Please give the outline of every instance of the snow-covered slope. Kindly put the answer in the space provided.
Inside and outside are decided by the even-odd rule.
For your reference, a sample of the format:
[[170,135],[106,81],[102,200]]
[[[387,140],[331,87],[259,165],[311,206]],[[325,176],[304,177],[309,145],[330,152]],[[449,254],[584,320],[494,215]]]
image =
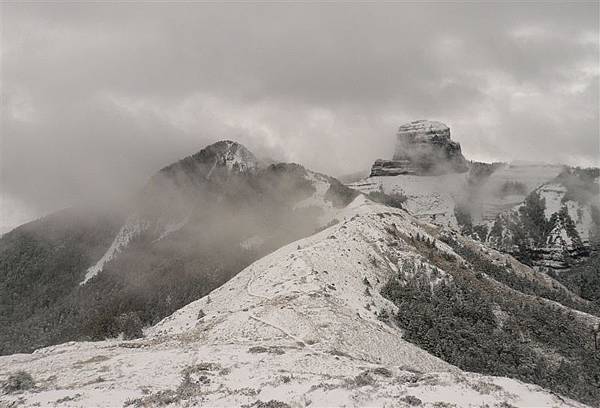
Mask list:
[[[433,279],[451,279],[446,273],[435,268],[407,242],[396,237],[421,235],[432,239],[430,226],[421,224],[404,211],[374,204],[361,196],[336,214],[339,223],[319,233],[286,246],[252,264],[224,285],[202,298],[186,306],[146,331],[146,338],[133,341],[112,340],[93,343],[69,343],[39,350],[33,353],[0,357],[0,380],[16,370],[27,370],[38,383],[34,391],[0,396],[0,403],[28,406],[156,406],[162,403],[210,406],[409,406],[419,404],[430,407],[451,406],[583,406],[537,387],[506,378],[492,377],[463,372],[402,339],[402,332],[392,324],[386,324],[377,317],[395,311],[395,306],[379,295],[380,288],[395,274],[409,273],[402,270],[403,260],[409,259]],[[453,254],[449,247],[437,240],[436,245],[440,251]]]
[[347,185],[367,194],[374,191],[382,191],[387,194],[401,194],[406,196],[406,201],[403,205],[406,210],[418,219],[439,225],[456,227],[457,223],[454,210],[460,198],[464,196],[467,185],[467,173],[452,173],[444,175],[432,176],[400,175],[396,176],[376,176],[367,178]]
[[[493,172],[485,182],[480,191],[479,197],[481,197],[482,207],[481,220],[486,221],[493,220],[500,213],[507,210],[521,203],[527,195],[543,184],[548,182],[558,176],[565,166],[557,165],[538,163],[514,162],[500,166]],[[521,191],[505,194],[501,194],[503,187],[511,183],[521,186]]]
[[[453,173],[431,176],[420,176],[407,174],[392,176],[372,176],[347,185],[365,193],[381,190],[387,194],[401,193],[408,197],[404,207],[417,218],[439,225],[456,227],[457,223],[454,210],[456,206],[467,205],[474,223],[484,223],[494,220],[497,215],[523,202],[526,196],[537,188],[553,179],[560,173],[565,166],[517,162],[508,164],[496,164],[490,174],[482,180],[475,180],[471,173]],[[503,192],[507,186],[519,186],[518,192],[513,191]]]
[[80,282],[80,286],[86,283],[100,272],[101,272],[105,264],[113,259],[129,245],[130,241],[141,234],[149,228],[149,222],[139,218],[134,214],[129,216],[122,227],[121,227],[108,250],[105,253],[96,263],[87,269],[84,279]]
[[[524,203],[520,203],[509,210],[499,214],[494,220],[487,221],[486,226],[490,232],[486,239],[487,244],[510,253],[519,253],[530,258],[533,265],[546,268],[565,269],[590,255],[598,246],[600,222],[600,199],[590,186],[578,192],[557,178],[553,181],[542,185],[531,192],[535,197],[530,197]],[[539,211],[544,213],[536,224],[527,218],[527,214],[534,212],[533,203],[541,203]],[[536,240],[530,230],[542,222],[546,223]],[[583,200],[582,191],[588,197]],[[599,180],[594,180],[597,189]]]
[[[407,198],[402,207],[418,219],[438,225],[454,228],[491,246],[516,255],[528,262],[531,257],[533,265],[557,269],[564,269],[586,257],[598,244],[599,213],[598,181],[587,180],[592,169],[585,170],[569,169],[564,166],[532,163],[491,164],[489,174],[479,176],[469,173],[459,173],[431,176],[402,175],[390,176],[373,176],[347,185],[366,194],[379,191],[389,194],[402,194]],[[519,232],[526,223],[519,214],[529,194],[538,194],[545,203],[544,215],[550,226],[544,234],[542,243],[525,240],[528,231]],[[462,214],[463,219],[457,219],[458,214]]]

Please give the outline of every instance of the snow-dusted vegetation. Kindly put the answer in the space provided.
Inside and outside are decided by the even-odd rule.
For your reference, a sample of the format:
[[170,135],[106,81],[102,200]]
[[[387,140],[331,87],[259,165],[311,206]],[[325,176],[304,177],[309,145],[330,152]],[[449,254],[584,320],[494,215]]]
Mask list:
[[[21,393],[3,395],[4,402],[19,401],[25,406],[56,404],[60,406],[151,406],[164,403],[218,406],[291,406],[370,405],[475,406],[501,404],[508,406],[582,406],[543,389],[514,380],[465,372],[420,348],[411,336],[407,338],[399,318],[406,315],[405,305],[391,301],[380,293],[393,281],[408,283],[416,279],[428,282],[424,295],[458,279],[449,265],[471,265],[440,239],[436,228],[419,222],[402,210],[375,204],[361,196],[335,216],[340,222],[308,238],[294,242],[255,262],[224,285],[202,298],[184,307],[154,326],[146,329],[144,338],[130,341],[116,339],[92,343],[70,343],[38,350],[32,354],[0,357],[0,362],[7,373],[26,369],[35,381],[35,388]],[[468,267],[465,273],[476,273]]]

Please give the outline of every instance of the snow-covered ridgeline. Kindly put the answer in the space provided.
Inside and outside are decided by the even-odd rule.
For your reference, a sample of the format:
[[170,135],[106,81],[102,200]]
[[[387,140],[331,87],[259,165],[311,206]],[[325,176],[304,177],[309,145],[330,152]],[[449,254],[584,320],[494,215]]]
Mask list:
[[[379,294],[381,288],[395,273],[403,273],[406,261],[416,261],[419,267],[427,267],[427,260],[402,238],[419,234],[431,239],[430,226],[422,225],[404,211],[373,204],[360,195],[349,207],[338,212],[339,223],[315,235],[286,246],[252,264],[227,283],[207,296],[186,306],[146,331],[146,339],[127,342],[114,340],[92,343],[69,343],[40,350],[32,354],[0,357],[0,365],[8,372],[26,368],[40,384],[34,392],[4,397],[7,404],[17,400],[24,406],[88,406],[107,407],[122,406],[129,399],[179,395],[183,404],[226,407],[248,405],[275,400],[294,406],[409,406],[419,400],[425,406],[497,406],[509,404],[522,407],[541,406],[583,406],[534,386],[514,380],[462,372],[403,339],[402,331],[377,319],[382,310],[395,311],[395,306]],[[182,383],[182,370],[197,370],[185,393],[176,394]],[[439,250],[451,253],[451,249],[437,240]],[[158,401],[149,399],[145,405],[152,405]]]

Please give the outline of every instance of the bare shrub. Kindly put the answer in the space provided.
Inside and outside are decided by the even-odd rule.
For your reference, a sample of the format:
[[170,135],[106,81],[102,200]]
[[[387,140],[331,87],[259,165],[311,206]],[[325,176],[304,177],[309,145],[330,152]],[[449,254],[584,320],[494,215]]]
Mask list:
[[25,371],[21,370],[11,374],[9,376],[2,385],[2,389],[3,389],[5,393],[16,393],[25,391],[31,389],[35,386],[35,382],[31,374]]
[[164,390],[153,394],[139,398],[125,400],[124,407],[132,406],[136,408],[164,407],[169,405],[178,403],[180,399],[179,395],[175,391],[171,390]]
[[247,408],[290,408],[292,407],[288,404],[284,402],[276,400],[271,400],[267,402],[264,402],[259,400],[250,405],[245,405],[242,407]]
[[384,367],[378,367],[371,370],[370,371],[371,373],[385,377],[391,378],[393,376],[392,372],[388,369]]
[[422,405],[422,401],[418,398],[414,396],[410,395],[401,398],[401,400],[412,406],[418,406]]
[[280,355],[285,354],[285,352],[281,347],[273,346],[268,347],[258,346],[253,346],[248,349],[249,354],[250,353],[268,353]]
[[123,334],[124,340],[130,340],[144,337],[143,330],[142,331],[143,326],[142,322],[137,313],[133,312],[128,312],[121,315],[117,318],[117,322],[119,329]]
[[370,375],[369,371],[365,371],[356,376],[351,382],[354,386],[361,387],[375,384],[375,379]]

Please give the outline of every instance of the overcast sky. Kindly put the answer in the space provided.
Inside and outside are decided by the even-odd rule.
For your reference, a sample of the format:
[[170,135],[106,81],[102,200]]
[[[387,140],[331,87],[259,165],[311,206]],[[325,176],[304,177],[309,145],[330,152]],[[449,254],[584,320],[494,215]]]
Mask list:
[[396,127],[408,121],[426,118],[445,122],[469,159],[489,161],[519,159],[586,165],[599,164],[599,2],[562,4],[545,2],[468,4],[464,3],[319,5],[315,4],[210,5],[205,3],[21,4],[1,3],[1,73],[2,111],[0,156],[2,208],[0,233],[33,217],[77,202],[83,198],[110,197],[137,189],[159,168],[222,138],[238,140],[259,155],[301,163],[310,168],[335,175],[367,169],[377,157],[391,158]]

